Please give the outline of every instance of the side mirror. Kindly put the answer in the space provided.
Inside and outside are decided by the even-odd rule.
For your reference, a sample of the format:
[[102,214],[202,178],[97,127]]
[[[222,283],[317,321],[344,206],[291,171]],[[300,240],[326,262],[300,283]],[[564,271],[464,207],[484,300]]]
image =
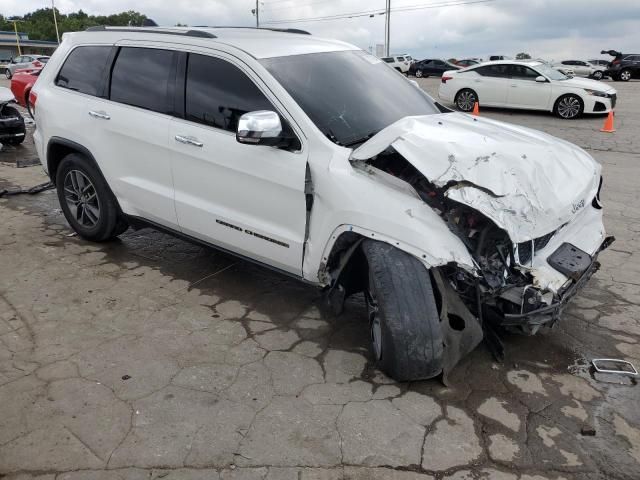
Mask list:
[[264,110],[245,113],[241,116],[238,122],[236,137],[237,141],[244,144],[265,145],[277,146],[282,144],[285,139],[280,118],[278,114],[272,111]]
[[413,80],[408,80],[414,87],[419,88],[420,88],[420,87],[417,81]]
[[536,82],[543,83],[547,82],[546,78],[543,76],[541,75],[535,78],[535,80]]

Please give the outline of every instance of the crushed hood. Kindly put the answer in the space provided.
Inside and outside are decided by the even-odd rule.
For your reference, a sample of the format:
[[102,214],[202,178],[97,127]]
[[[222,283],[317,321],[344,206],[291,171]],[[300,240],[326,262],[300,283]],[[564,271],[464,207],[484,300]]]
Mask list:
[[459,113],[447,113],[427,116],[406,117],[390,125],[352,152],[350,160],[367,160],[392,147],[437,187],[449,186],[445,193],[447,197],[473,208],[482,213],[506,231],[514,243],[530,240],[550,233],[569,221],[589,206],[598,189],[601,166],[587,153],[575,145],[535,130]]

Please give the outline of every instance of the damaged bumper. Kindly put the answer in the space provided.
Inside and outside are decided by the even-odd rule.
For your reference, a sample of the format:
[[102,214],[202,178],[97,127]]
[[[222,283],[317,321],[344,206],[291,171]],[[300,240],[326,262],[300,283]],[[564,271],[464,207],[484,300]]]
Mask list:
[[526,300],[536,297],[524,294],[520,313],[505,313],[501,325],[507,327],[519,327],[530,330],[536,330],[541,326],[551,324],[560,318],[561,313],[571,299],[587,282],[598,269],[600,265],[597,259],[598,253],[608,247],[615,239],[611,236],[606,237],[594,255],[589,255],[567,243],[563,244],[548,260],[564,270],[569,276],[569,281],[553,298],[549,304],[541,302],[532,307]]

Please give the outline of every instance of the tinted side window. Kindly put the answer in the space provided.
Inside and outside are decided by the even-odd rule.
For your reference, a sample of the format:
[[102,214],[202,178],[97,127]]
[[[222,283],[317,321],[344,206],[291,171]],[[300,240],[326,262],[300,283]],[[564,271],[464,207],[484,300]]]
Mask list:
[[55,82],[58,86],[94,96],[101,94],[106,68],[107,60],[112,48],[111,46],[86,46],[82,47],[78,47],[70,53],[58,74]]
[[173,100],[171,96],[170,87],[174,69],[174,59],[177,54],[173,51],[157,49],[130,47],[123,47],[118,54],[111,74],[110,99],[113,101],[130,105],[161,113],[171,113]]
[[185,98],[185,116],[187,120],[234,132],[236,131],[239,117],[245,113],[252,111],[263,110],[276,111],[273,106],[252,81],[238,68],[227,61],[212,57],[195,54],[190,54],[188,59]]
[[511,77],[515,79],[536,81],[534,80],[539,76],[539,73],[528,67],[523,65],[511,65],[510,68],[511,73]]
[[497,65],[489,65],[473,69],[478,73],[483,76],[505,78],[509,77],[508,69],[508,65],[502,64]]

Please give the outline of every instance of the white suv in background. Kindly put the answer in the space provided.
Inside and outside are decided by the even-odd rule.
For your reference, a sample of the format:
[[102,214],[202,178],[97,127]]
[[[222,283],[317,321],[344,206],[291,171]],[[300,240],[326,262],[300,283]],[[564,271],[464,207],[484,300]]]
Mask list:
[[388,64],[395,69],[401,73],[406,75],[409,70],[410,66],[413,61],[411,57],[407,57],[400,55],[395,55],[397,56],[385,57],[381,58],[381,60]]
[[605,66],[598,66],[594,65],[589,62],[581,60],[564,60],[554,64],[555,68],[563,73],[567,74],[571,71],[571,75],[592,78],[596,80],[600,80],[604,77],[604,73],[607,67]]
[[376,58],[351,45],[298,33],[241,28],[96,28],[66,35],[30,93],[37,125],[34,140],[43,166],[56,186],[61,208],[71,227],[85,240],[108,241],[131,227],[150,226],[226,251],[324,289],[337,313],[348,295],[365,293],[373,359],[386,373],[401,381],[444,375],[487,334],[495,345],[494,325],[529,334],[557,321],[566,302],[596,271],[598,252],[608,245],[602,222],[600,165],[582,149],[540,132],[448,110]]

